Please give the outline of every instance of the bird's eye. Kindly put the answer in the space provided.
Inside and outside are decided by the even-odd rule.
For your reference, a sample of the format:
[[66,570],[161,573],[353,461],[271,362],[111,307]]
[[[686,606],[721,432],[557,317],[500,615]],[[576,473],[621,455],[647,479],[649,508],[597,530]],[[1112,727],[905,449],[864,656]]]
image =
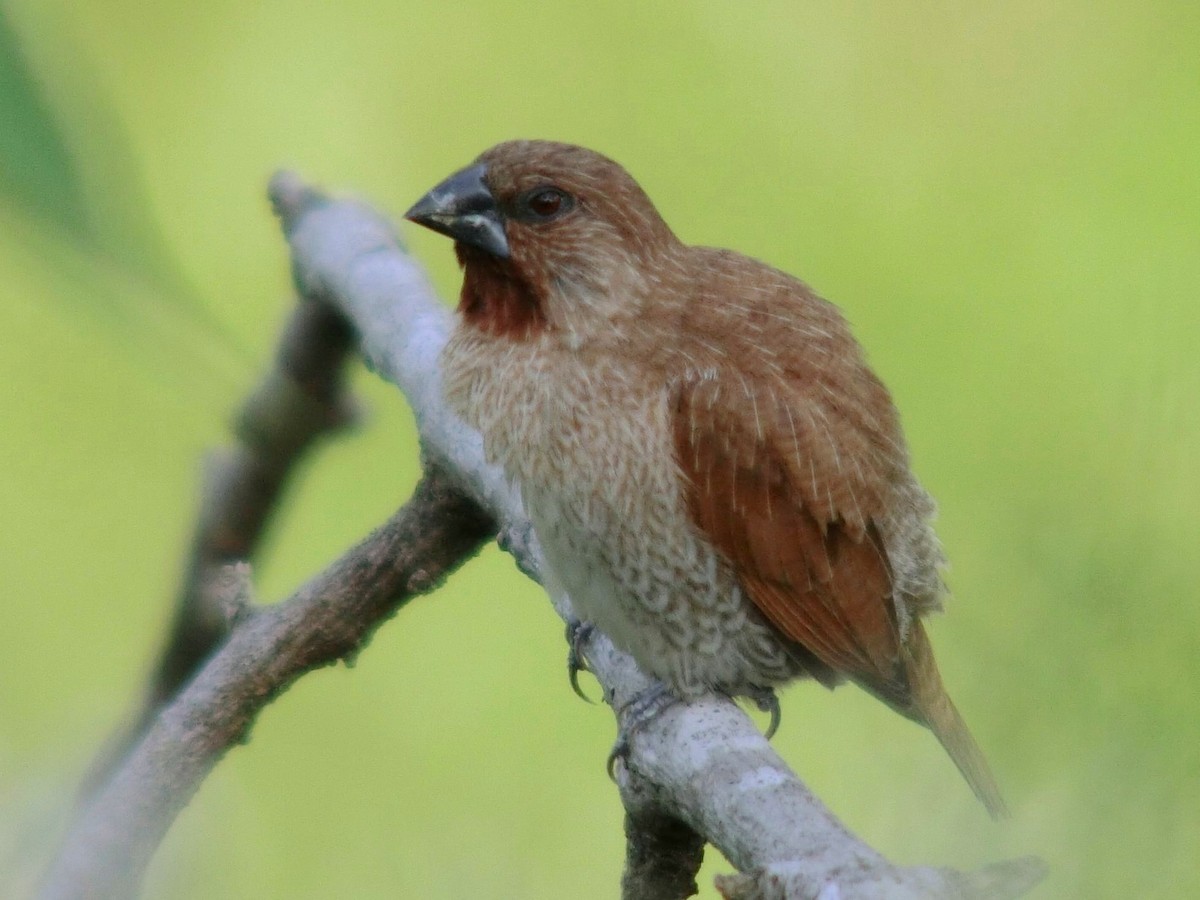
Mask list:
[[523,205],[529,217],[536,220],[549,220],[557,217],[569,211],[573,206],[573,200],[570,195],[556,188],[540,188],[530,193],[525,199]]
[[529,207],[536,214],[543,217],[548,217],[557,213],[562,205],[563,197],[558,191],[547,190],[535,194],[529,201]]

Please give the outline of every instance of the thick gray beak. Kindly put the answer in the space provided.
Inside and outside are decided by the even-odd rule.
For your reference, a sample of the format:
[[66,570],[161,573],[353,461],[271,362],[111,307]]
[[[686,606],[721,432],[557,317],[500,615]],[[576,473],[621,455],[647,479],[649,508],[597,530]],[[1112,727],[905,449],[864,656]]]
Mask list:
[[508,258],[510,253],[505,231],[505,222],[494,197],[484,180],[486,165],[476,164],[452,175],[430,191],[405,214],[406,219],[451,237],[456,241],[477,247],[499,258]]

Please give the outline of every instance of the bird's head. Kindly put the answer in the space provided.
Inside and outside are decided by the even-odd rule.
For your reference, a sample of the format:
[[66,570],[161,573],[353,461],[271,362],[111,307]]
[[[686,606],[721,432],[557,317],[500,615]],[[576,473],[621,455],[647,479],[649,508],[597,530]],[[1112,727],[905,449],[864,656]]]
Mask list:
[[465,275],[459,309],[467,323],[496,336],[521,339],[552,330],[573,343],[622,332],[623,323],[636,316],[650,286],[646,282],[679,243],[640,187],[616,162],[582,147],[545,141],[510,141],[487,150],[472,165],[455,173],[430,191],[405,214],[407,219],[452,237]]

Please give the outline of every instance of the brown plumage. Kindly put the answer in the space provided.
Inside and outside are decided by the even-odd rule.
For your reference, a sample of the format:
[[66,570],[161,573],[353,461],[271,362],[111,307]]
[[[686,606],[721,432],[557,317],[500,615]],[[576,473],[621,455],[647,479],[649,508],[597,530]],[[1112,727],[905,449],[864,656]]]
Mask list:
[[906,447],[891,397],[869,368],[839,312],[797,279],[738,253],[685,245],[676,238],[637,183],[614,162],[583,148],[549,142],[519,141],[498,145],[430,192],[407,215],[454,238],[464,273],[459,325],[442,357],[447,401],[483,435],[487,452],[518,483],[545,553],[548,581],[568,591],[579,614],[595,624],[683,700],[713,690],[750,695],[805,675],[831,687],[848,677],[911,719],[930,727],[993,815],[1005,808],[986,762],[943,689],[920,616],[940,607],[940,548],[929,524],[934,506],[911,473]]

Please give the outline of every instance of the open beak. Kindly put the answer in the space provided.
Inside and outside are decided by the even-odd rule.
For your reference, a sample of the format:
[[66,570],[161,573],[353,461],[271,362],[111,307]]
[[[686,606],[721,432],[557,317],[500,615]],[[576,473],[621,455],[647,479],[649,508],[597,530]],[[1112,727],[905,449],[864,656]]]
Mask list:
[[449,236],[458,242],[477,247],[499,258],[508,258],[510,254],[505,228],[505,221],[489,188],[484,179],[487,170],[485,164],[476,164],[454,174],[432,189],[405,213],[405,218],[430,229]]

